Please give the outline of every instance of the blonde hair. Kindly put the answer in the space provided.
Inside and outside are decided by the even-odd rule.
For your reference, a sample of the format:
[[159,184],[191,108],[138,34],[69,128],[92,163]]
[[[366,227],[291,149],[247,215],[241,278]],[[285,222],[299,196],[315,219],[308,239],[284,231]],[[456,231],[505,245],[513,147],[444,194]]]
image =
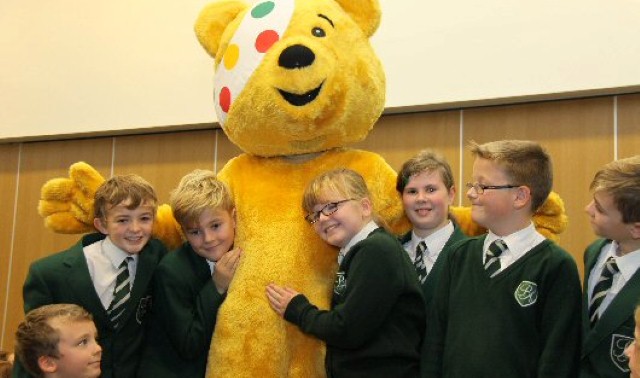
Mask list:
[[451,190],[454,185],[453,173],[449,164],[443,156],[432,150],[426,149],[421,151],[416,155],[405,162],[397,176],[396,189],[401,195],[412,176],[425,172],[429,172],[438,171],[447,190]]
[[126,208],[132,210],[144,204],[153,207],[154,213],[157,208],[157,199],[155,191],[151,185],[140,176],[133,174],[117,175],[110,178],[100,185],[95,194],[94,201],[94,217],[105,221],[108,211],[124,201],[130,200],[130,204]]
[[328,171],[317,176],[308,184],[303,194],[302,206],[305,213],[309,213],[313,211],[313,207],[324,200],[323,196],[329,193],[334,193],[344,197],[344,199],[349,199],[360,200],[366,198],[370,200],[372,209],[371,217],[378,225],[386,228],[388,227],[385,221],[376,213],[373,199],[366,184],[363,177],[355,171],[345,168]]
[[591,182],[590,189],[596,192],[603,191],[611,195],[614,203],[622,216],[622,222],[627,223],[636,222],[640,221],[640,154],[632,157],[614,161],[607,164],[595,174],[593,181]]
[[553,184],[553,172],[551,158],[544,148],[536,142],[523,140],[500,140],[479,145],[475,141],[470,142],[471,153],[476,157],[493,161],[501,166],[505,172],[514,182],[509,184],[529,187],[531,194],[531,212],[535,212],[545,201],[549,195]]
[[29,373],[36,377],[42,377],[43,373],[38,364],[38,359],[43,356],[48,356],[58,358],[60,357],[58,346],[60,336],[56,329],[49,323],[56,318],[68,322],[74,322],[93,321],[92,315],[83,308],[74,304],[52,304],[37,308],[27,313],[25,319],[18,327],[16,334],[16,355]]
[[230,212],[235,208],[232,197],[228,188],[224,183],[217,179],[214,172],[206,170],[196,169],[183,177],[178,186],[171,194],[170,201],[174,216],[181,226],[185,227],[198,220],[204,211],[208,209],[214,210],[220,208]]

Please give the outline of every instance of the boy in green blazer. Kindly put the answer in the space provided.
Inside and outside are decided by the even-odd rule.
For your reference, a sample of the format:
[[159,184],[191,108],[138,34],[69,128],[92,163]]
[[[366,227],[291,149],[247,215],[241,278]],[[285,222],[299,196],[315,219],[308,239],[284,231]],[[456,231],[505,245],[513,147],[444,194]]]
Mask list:
[[582,317],[582,348],[580,374],[582,378],[595,377],[629,377],[628,359],[623,350],[634,339],[634,309],[640,298],[640,155],[632,157],[611,162],[597,172],[590,186],[593,193],[593,200],[585,207],[595,234],[602,237],[587,247],[584,256],[585,270]]
[[[44,305],[58,303],[70,303],[79,305],[92,314],[100,337],[99,341],[103,350],[101,368],[103,378],[133,377],[138,366],[144,334],[143,323],[151,305],[151,280],[154,270],[167,251],[161,242],[151,237],[157,202],[155,191],[145,180],[136,175],[113,176],[105,181],[95,193],[94,208],[95,217],[94,224],[99,233],[85,235],[78,243],[66,250],[38,260],[31,265],[23,289],[25,313]],[[17,362],[13,377],[29,377]]]
[[172,192],[170,202],[175,216],[188,241],[167,256],[160,264],[154,277],[154,306],[151,317],[149,333],[137,377],[162,378],[204,378],[209,348],[216,321],[217,312],[224,299],[240,258],[241,250],[233,247],[236,221],[234,204],[227,186],[218,180],[212,171],[196,170],[183,177],[178,187]]
[[442,264],[442,260],[437,258],[451,248],[456,242],[467,238],[449,215],[449,206],[454,202],[456,191],[452,171],[448,163],[442,155],[430,150],[423,150],[403,164],[397,178],[396,188],[401,197],[405,213],[412,225],[412,230],[401,236],[400,241],[415,267],[425,295],[425,305],[429,307]]

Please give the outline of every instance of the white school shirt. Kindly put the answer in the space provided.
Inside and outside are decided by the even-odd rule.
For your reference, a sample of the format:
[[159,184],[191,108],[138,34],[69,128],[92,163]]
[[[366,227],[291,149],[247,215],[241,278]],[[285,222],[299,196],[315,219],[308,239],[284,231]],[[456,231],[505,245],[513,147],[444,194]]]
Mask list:
[[600,318],[608,306],[640,267],[640,253],[637,253],[640,249],[628,253],[623,256],[619,256],[619,248],[617,242],[613,241],[603,246],[602,250],[589,276],[588,283],[588,303],[591,303],[593,290],[601,275],[605,264],[608,258],[612,256],[614,257],[620,272],[614,275],[611,287],[598,309],[598,315]]
[[411,239],[402,246],[408,254],[412,262],[415,261],[417,251],[417,247],[420,242],[424,241],[427,247],[426,253],[423,253],[423,260],[427,270],[427,274],[431,271],[439,255],[446,243],[450,238],[454,231],[454,226],[450,220],[445,226],[435,232],[424,238],[418,237],[413,230]]
[[520,230],[509,235],[500,237],[490,231],[485,239],[483,247],[482,262],[480,263],[484,264],[489,247],[493,241],[500,239],[504,241],[508,249],[499,256],[500,266],[500,272],[507,268],[539,244],[545,240],[545,237],[536,230],[534,225],[531,221],[530,225]]
[[96,292],[104,308],[108,309],[113,299],[113,293],[119,267],[126,258],[130,256],[134,259],[129,262],[129,272],[131,283],[131,288],[133,288],[137,268],[138,258],[138,254],[130,255],[118,248],[107,235],[105,239],[86,246],[83,249],[89,272]]
[[357,243],[365,239],[372,232],[379,227],[374,221],[371,221],[366,225],[353,237],[349,241],[345,246],[340,249],[338,256],[338,264],[341,264],[344,258],[352,247]]

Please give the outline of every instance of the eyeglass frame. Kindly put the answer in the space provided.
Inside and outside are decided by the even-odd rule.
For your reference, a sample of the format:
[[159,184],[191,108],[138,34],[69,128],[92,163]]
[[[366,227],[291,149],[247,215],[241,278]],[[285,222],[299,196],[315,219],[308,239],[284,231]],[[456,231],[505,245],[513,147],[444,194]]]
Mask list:
[[[348,199],[340,200],[341,201],[330,202],[323,206],[320,210],[311,212],[305,215],[305,220],[311,224],[315,224],[320,218],[320,213],[326,216],[330,216],[338,210],[340,204],[350,201],[355,200],[353,197]],[[336,207],[329,210],[327,209],[334,206]]]
[[483,185],[476,182],[476,183],[467,182],[465,185],[468,189],[472,189],[473,188],[476,193],[480,195],[484,194],[485,190],[489,189],[489,190],[493,189],[497,190],[502,189],[508,189],[517,188],[521,186],[519,185],[514,185],[510,184],[502,185]]

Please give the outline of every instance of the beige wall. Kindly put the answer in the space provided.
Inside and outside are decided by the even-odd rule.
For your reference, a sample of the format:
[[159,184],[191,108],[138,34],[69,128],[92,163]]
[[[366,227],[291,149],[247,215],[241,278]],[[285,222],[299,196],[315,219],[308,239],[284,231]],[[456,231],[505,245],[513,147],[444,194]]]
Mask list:
[[[436,148],[448,158],[459,183],[469,181],[471,159],[465,147],[470,139],[481,142],[499,139],[533,139],[546,146],[554,159],[555,189],[564,199],[570,222],[568,230],[561,237],[560,244],[574,256],[582,271],[582,251],[594,237],[583,210],[590,197],[588,185],[596,170],[610,160],[637,154],[640,146],[640,94],[528,104],[384,116],[365,141],[356,147],[378,152],[396,169],[408,158],[425,147]],[[0,239],[0,349],[12,349],[15,329],[22,318],[22,285],[31,261],[67,247],[77,240],[78,235],[57,235],[46,229],[36,211],[40,188],[46,180],[67,175],[68,165],[81,160],[88,162],[106,176],[116,173],[139,173],[156,187],[161,202],[167,202],[169,192],[184,174],[195,168],[219,169],[231,158],[240,152],[220,130],[200,130],[173,133],[13,144],[0,144],[0,201],[5,204]],[[461,203],[466,204],[462,190]]]

